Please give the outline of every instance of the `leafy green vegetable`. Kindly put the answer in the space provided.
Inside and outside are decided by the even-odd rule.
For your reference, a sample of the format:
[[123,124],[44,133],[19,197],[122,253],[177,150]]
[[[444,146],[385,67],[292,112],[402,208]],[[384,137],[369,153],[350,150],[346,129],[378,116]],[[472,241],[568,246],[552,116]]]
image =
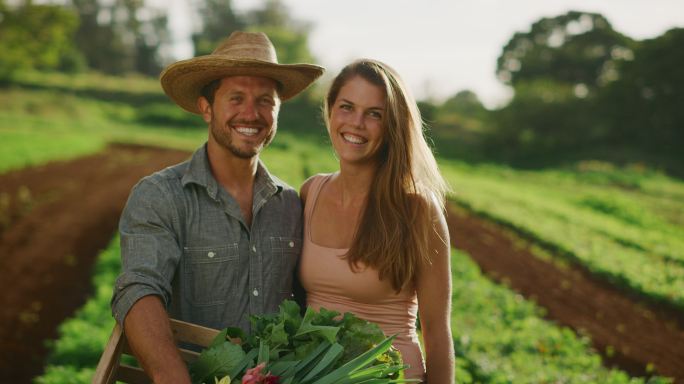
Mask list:
[[[197,362],[190,367],[193,381],[199,383],[212,383],[215,377],[229,376],[236,379],[245,374],[245,370],[258,364],[266,364],[265,372],[278,376],[281,384],[297,384],[388,383],[411,382],[403,379],[404,366],[398,351],[391,346],[394,336],[386,337],[377,325],[361,319],[350,313],[342,314],[322,308],[318,312],[308,307],[302,319],[299,306],[294,301],[286,301],[281,304],[278,313],[251,316],[252,331],[248,336],[236,329],[225,329],[200,356]],[[241,346],[231,343],[227,337],[239,337],[244,342]]]

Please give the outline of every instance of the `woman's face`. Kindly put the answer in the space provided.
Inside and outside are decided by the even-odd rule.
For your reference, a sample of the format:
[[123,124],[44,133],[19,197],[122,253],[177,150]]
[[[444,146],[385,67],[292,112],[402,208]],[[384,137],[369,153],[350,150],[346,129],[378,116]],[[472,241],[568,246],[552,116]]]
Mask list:
[[359,76],[353,76],[341,88],[330,110],[330,134],[332,143],[340,162],[355,163],[376,162],[378,153],[384,142],[385,101],[386,97],[384,89],[371,83]]

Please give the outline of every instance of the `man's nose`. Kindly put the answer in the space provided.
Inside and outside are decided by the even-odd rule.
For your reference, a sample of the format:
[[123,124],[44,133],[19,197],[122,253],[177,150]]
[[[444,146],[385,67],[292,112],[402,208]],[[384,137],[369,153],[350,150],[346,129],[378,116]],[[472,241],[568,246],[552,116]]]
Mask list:
[[248,100],[243,103],[243,107],[241,113],[243,118],[247,120],[256,120],[258,117],[258,111],[257,106],[255,101],[251,100]]

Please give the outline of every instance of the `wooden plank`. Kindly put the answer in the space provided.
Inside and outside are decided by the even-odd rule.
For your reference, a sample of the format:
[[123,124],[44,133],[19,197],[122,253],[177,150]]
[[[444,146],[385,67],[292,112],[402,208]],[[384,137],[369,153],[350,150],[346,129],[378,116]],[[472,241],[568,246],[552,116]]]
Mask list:
[[210,345],[213,340],[220,331],[215,329],[205,327],[174,319],[171,319],[171,327],[174,334],[174,339],[178,342],[189,343],[204,347]]
[[133,384],[147,384],[152,382],[145,372],[140,368],[122,364],[117,371],[116,376],[116,380],[126,383]]
[[186,362],[187,363],[191,363],[195,361],[199,357],[200,353],[190,350],[182,348],[179,348],[179,350],[182,360]]
[[120,362],[120,358],[125,338],[118,322],[114,327],[112,332],[99,361],[92,381],[93,384],[108,384],[115,383],[113,379]]

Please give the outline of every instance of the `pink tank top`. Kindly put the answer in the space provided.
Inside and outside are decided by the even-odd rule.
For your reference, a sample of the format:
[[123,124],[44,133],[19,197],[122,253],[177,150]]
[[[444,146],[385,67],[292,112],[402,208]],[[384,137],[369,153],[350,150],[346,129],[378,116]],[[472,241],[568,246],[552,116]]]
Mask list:
[[331,175],[319,175],[312,180],[305,205],[304,238],[299,271],[301,282],[307,293],[307,304],[316,310],[322,307],[342,313],[351,312],[363,319],[377,323],[386,335],[398,334],[393,345],[401,352],[404,362],[411,367],[405,371],[406,378],[411,378],[424,380],[425,368],[415,326],[417,315],[417,296],[414,288],[406,288],[397,294],[388,281],[380,280],[376,270],[362,266],[355,272],[351,270],[346,260],[341,257],[349,249],[330,248],[313,243],[311,236],[311,220],[321,188],[329,179]]

